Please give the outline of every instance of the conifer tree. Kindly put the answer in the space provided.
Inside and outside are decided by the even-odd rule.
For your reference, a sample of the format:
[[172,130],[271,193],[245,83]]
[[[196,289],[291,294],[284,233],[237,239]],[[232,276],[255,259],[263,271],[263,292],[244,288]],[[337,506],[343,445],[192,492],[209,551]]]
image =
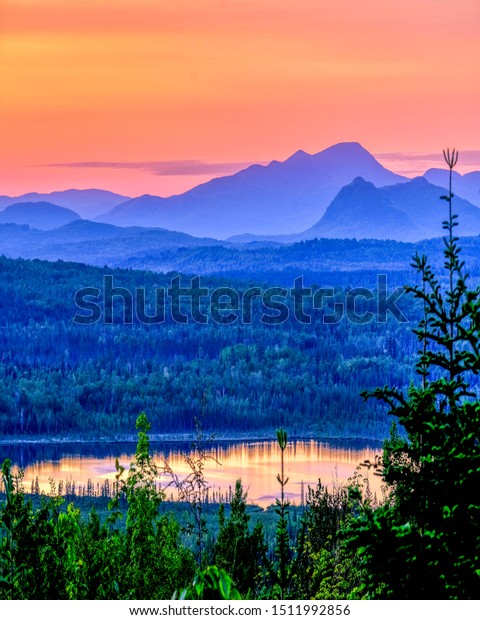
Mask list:
[[468,288],[468,278],[455,231],[459,220],[453,209],[452,172],[458,160],[458,152],[454,149],[443,152],[450,174],[449,193],[441,198],[448,204],[448,215],[444,223],[444,270],[441,276],[435,275],[425,255],[415,255],[412,266],[420,276],[421,284],[406,288],[424,307],[424,316],[415,332],[420,343],[419,359],[416,367],[419,378],[418,384],[412,385],[406,395],[394,387],[380,388],[364,397],[374,397],[387,403],[398,424],[394,426],[383,451],[384,477],[390,491],[388,503],[376,510],[365,504],[360,518],[351,524],[349,545],[359,548],[363,567],[363,594],[372,597],[411,598],[477,598],[480,584],[480,411],[477,376],[480,369],[480,290]]

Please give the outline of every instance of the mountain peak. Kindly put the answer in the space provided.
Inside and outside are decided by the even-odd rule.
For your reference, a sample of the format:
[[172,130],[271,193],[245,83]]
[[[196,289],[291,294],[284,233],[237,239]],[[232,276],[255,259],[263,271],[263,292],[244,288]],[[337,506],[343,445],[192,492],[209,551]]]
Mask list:
[[251,166],[235,174],[210,180],[182,194],[163,199],[144,196],[125,203],[115,208],[101,220],[120,225],[137,225],[158,226],[200,236],[211,236],[223,238],[247,232],[259,235],[289,234],[312,226],[322,215],[339,190],[359,176],[378,187],[407,180],[386,169],[357,142],[345,142],[333,146],[317,154],[309,154],[300,149],[285,161],[262,166]]
[[350,159],[363,158],[367,157],[371,159],[374,159],[370,152],[357,142],[342,142],[331,146],[313,155],[310,154],[301,149],[298,150],[287,159],[284,163],[302,163],[317,157],[332,157],[335,159]]
[[356,156],[367,155],[373,157],[370,152],[366,149],[358,142],[352,141],[354,142],[341,142],[331,146],[324,150],[322,153],[337,154],[345,155],[350,156]]
[[345,238],[370,238],[393,239],[399,236],[404,238],[415,226],[406,213],[395,207],[382,190],[360,176],[356,176],[352,182],[342,188],[327,209],[321,220],[306,233],[310,236],[314,234],[318,236]]
[[357,186],[358,187],[363,185],[366,186],[370,186],[374,187],[374,185],[370,182],[366,181],[363,177],[359,176],[358,177],[357,175],[351,183],[345,187],[353,186]]
[[414,186],[419,186],[417,187],[425,186],[429,184],[429,181],[423,176],[417,176],[413,178],[412,179],[409,183]]
[[284,162],[300,162],[305,160],[311,157],[311,155],[310,155],[303,150],[299,149]]

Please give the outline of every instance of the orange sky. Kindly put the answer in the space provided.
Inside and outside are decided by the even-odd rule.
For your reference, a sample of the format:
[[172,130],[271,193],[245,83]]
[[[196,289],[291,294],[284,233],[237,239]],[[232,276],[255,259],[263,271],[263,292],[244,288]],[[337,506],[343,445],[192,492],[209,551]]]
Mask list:
[[[480,169],[480,0],[194,0],[0,0],[0,194],[19,194],[25,191],[99,187],[132,195],[151,193],[165,195],[182,191],[211,177],[245,167],[248,162],[282,160],[300,148],[313,153],[339,141],[359,141],[374,154],[388,154],[380,160],[391,169],[414,173],[434,164],[423,154],[438,154],[445,146],[455,146],[466,155],[463,169]],[[410,154],[405,161],[388,153]]]

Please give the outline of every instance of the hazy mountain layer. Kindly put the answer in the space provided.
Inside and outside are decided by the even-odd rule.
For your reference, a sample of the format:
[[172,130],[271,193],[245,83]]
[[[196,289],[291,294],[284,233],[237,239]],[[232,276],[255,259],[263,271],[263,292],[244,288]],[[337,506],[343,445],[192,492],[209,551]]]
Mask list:
[[0,212],[0,223],[10,223],[24,225],[28,225],[32,228],[43,230],[48,230],[55,229],[80,218],[79,214],[69,209],[46,202],[24,202],[22,203],[16,203],[7,207],[7,208]]
[[[454,171],[452,176],[453,190],[454,194],[467,200],[480,208],[480,171],[472,172],[462,175]],[[432,184],[446,188],[449,186],[449,173],[447,170],[431,168],[425,172],[424,177]]]
[[34,192],[21,195],[17,197],[4,196],[0,196],[0,209],[4,209],[13,204],[21,202],[47,202],[76,211],[83,218],[90,219],[113,208],[129,199],[130,198],[104,190],[94,189],[83,190],[73,189],[62,191],[56,191],[49,193],[38,193]]
[[[436,237],[443,235],[442,222],[447,216],[447,203],[440,197],[446,193],[442,188],[433,185],[420,176],[408,182],[380,188],[359,178],[341,190],[318,223],[299,237],[306,239],[315,237],[392,239],[400,241],[415,241]],[[455,197],[453,203],[454,210],[459,216],[459,225],[456,233],[466,236],[480,234],[480,209],[463,199]]]
[[358,143],[341,143],[314,155],[299,151],[284,162],[274,161],[265,166],[255,165],[233,175],[211,180],[181,195],[168,198],[142,196],[115,207],[111,212],[97,219],[119,225],[161,226],[168,229],[179,230],[198,236],[206,235],[221,238],[248,232],[256,234],[283,234],[299,232],[312,225],[318,220],[341,188],[359,175],[379,187],[407,180],[387,170]]

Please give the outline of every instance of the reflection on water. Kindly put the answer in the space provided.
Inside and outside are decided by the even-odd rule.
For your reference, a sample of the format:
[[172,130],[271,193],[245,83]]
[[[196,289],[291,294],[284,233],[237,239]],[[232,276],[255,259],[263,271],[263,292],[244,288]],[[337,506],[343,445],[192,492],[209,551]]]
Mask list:
[[[113,481],[115,477],[115,458],[128,469],[134,453],[135,445],[131,443],[115,443],[111,444],[82,444],[38,446],[26,445],[0,448],[0,461],[8,456],[16,467],[22,467],[25,472],[25,489],[28,493],[32,482],[37,476],[40,489],[49,492],[49,478],[53,478],[56,483],[74,481],[77,486],[86,486],[90,479],[94,490],[100,488],[106,479]],[[241,477],[249,501],[264,506],[271,504],[279,492],[279,483],[275,480],[280,467],[280,451],[277,442],[272,441],[211,443],[207,451],[213,458],[208,460],[204,470],[212,496],[217,492],[227,496],[237,479]],[[309,485],[314,487],[319,479],[329,487],[335,481],[342,483],[352,476],[358,464],[368,458],[371,462],[379,451],[379,446],[347,441],[330,443],[310,441],[291,441],[287,447],[285,469],[288,478],[287,495],[292,502],[300,503],[302,483],[305,491]],[[176,474],[181,478],[191,473],[183,457],[191,448],[187,443],[151,443],[155,459],[160,465],[164,458]],[[373,475],[374,469],[361,468],[362,475],[367,475],[373,492],[380,493],[381,477]]]

